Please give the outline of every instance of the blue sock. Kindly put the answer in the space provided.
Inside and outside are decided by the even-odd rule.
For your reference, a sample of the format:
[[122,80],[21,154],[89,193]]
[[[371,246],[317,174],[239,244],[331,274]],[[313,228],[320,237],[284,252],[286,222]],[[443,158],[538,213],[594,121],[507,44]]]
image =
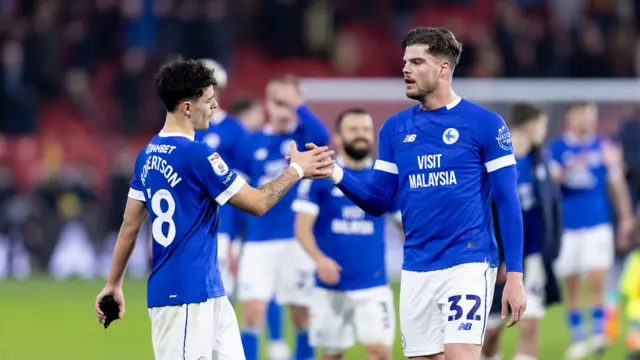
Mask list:
[[283,324],[282,307],[273,300],[268,304],[267,315],[267,325],[269,333],[269,341],[281,341],[283,338]]
[[602,306],[594,306],[592,310],[592,319],[593,335],[600,335],[604,334],[605,320],[605,315],[604,310]]
[[572,342],[574,343],[582,341],[584,337],[582,326],[582,314],[580,309],[571,309],[568,316],[569,326]]
[[259,346],[260,332],[254,329],[243,329],[241,333],[241,340],[244,350],[246,360],[259,360]]
[[295,356],[294,357],[295,360],[305,360],[314,359],[314,349],[310,346],[309,341],[309,337],[308,330],[298,330],[296,333]]

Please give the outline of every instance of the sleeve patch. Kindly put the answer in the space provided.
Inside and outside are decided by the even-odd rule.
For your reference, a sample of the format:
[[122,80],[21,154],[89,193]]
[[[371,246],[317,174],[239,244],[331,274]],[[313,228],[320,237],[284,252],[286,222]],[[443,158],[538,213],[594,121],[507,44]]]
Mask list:
[[208,159],[216,175],[220,176],[224,176],[225,175],[229,172],[229,168],[227,165],[217,152],[214,153],[208,157]]
[[496,137],[496,139],[500,148],[506,151],[508,151],[512,150],[512,142],[510,133],[507,127],[506,126],[502,126],[498,131],[498,133]]

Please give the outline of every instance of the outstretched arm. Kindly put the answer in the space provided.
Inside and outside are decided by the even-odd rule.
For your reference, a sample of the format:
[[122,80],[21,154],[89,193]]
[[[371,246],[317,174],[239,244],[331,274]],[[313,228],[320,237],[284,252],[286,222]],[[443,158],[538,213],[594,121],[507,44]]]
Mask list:
[[317,117],[306,104],[301,104],[295,109],[299,119],[299,124],[307,135],[308,141],[320,146],[327,145],[329,142],[330,134],[322,120]]
[[370,178],[366,180],[362,180],[352,175],[335,164],[334,173],[330,180],[334,182],[342,192],[358,206],[366,212],[374,216],[380,216],[387,212],[391,206],[398,188],[397,174],[387,172],[378,168],[378,159],[375,169]]

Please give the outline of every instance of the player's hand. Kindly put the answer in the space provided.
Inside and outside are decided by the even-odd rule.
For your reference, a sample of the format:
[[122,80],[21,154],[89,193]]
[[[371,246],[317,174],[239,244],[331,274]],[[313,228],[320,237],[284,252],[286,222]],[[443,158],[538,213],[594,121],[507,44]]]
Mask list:
[[622,149],[618,146],[612,143],[608,142],[604,142],[601,147],[601,151],[603,159],[604,164],[609,168],[623,165],[623,158]]
[[332,259],[328,257],[324,256],[316,260],[316,264],[318,276],[320,280],[324,283],[328,285],[334,285],[338,283],[340,279],[340,275],[341,267]]
[[272,84],[274,91],[273,93],[277,103],[284,105],[293,109],[296,109],[300,106],[304,104],[304,100],[299,90],[294,83],[290,82],[278,82]]
[[526,309],[526,299],[523,281],[523,274],[518,272],[508,272],[506,283],[503,294],[501,316],[502,320],[506,320],[510,307],[512,314],[511,318],[505,327],[511,327],[517,323]]
[[323,178],[331,176],[333,169],[332,165],[336,162],[330,157],[334,154],[334,150],[329,150],[327,146],[319,147],[315,146],[313,149],[303,152],[299,152],[295,142],[291,140],[290,147],[290,156],[286,157],[293,163],[297,163],[302,169],[304,174],[302,178],[314,179]]
[[97,295],[95,303],[95,311],[100,323],[104,323],[105,319],[105,314],[101,311],[100,307],[100,303],[103,298],[108,295],[112,295],[117,303],[119,307],[119,318],[122,319],[124,315],[125,311],[125,304],[122,287],[120,286],[112,286],[108,285]]

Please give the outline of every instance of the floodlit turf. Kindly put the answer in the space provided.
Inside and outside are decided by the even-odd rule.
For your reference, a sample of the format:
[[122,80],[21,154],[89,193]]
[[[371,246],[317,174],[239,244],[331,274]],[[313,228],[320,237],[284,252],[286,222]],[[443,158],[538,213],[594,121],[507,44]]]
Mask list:
[[[102,289],[103,281],[79,281],[57,282],[47,279],[37,279],[23,282],[13,281],[0,281],[0,359],[5,360],[58,359],[75,360],[153,359],[151,346],[148,314],[145,306],[146,282],[127,279],[125,283],[126,314],[124,319],[116,321],[106,332],[95,318],[93,307],[95,295]],[[541,360],[561,360],[568,341],[568,335],[559,306],[550,311],[543,325],[542,334],[542,349]],[[515,345],[514,341],[517,330],[507,329],[504,347],[504,359],[511,359]],[[601,359],[616,360],[624,359],[623,346],[619,343]],[[354,348],[347,355],[346,359],[364,359],[364,353],[361,348]],[[394,358],[399,359],[403,358],[400,340],[398,335],[394,348]],[[287,333],[291,339],[291,331]]]

